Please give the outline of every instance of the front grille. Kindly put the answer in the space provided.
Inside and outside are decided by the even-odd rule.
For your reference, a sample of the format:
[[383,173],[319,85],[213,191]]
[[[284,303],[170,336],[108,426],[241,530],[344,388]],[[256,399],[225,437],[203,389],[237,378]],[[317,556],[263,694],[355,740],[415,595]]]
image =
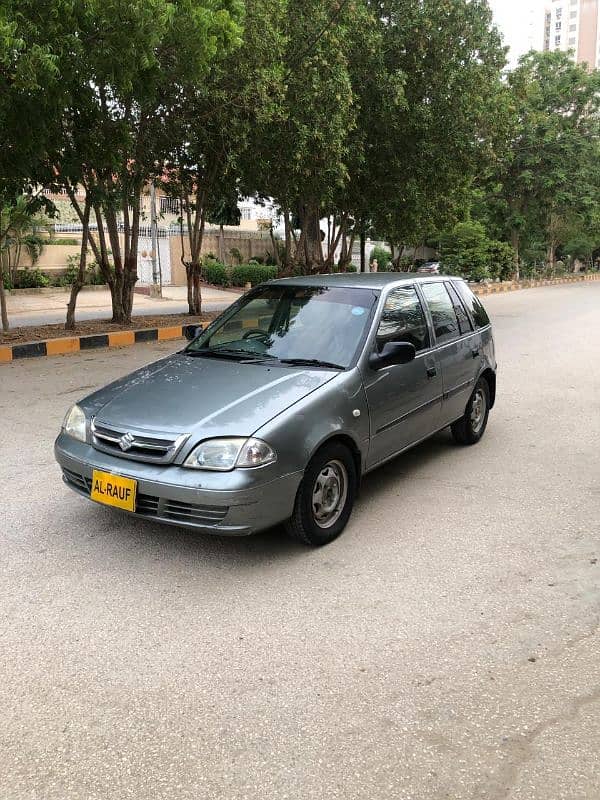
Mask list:
[[[136,499],[136,508],[135,513],[145,516],[177,522],[188,525],[211,526],[218,524],[226,517],[229,511],[229,507],[217,506],[208,506],[176,501],[138,493]],[[91,493],[91,479],[67,469],[63,468],[63,475],[66,483],[89,497]]]
[[228,507],[203,506],[201,505],[165,500],[161,515],[169,519],[196,524],[215,524],[223,520],[229,511]]
[[66,482],[81,491],[89,495],[91,492],[91,481],[84,476],[63,468],[63,474]]
[[151,516],[157,516],[159,507],[159,499],[160,498],[148,495],[138,494],[136,498],[136,513]]
[[91,425],[93,446],[97,449],[115,456],[146,462],[163,463],[170,463],[189,436],[188,434],[174,436],[166,434],[149,435],[148,433],[134,432],[105,423],[100,422],[94,419]]

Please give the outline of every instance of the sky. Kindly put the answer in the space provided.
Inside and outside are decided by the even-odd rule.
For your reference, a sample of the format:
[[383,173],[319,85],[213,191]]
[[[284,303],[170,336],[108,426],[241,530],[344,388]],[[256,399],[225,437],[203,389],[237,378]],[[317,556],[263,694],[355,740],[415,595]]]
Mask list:
[[497,24],[504,36],[505,42],[510,48],[509,58],[512,66],[516,63],[518,57],[529,50],[533,46],[540,50],[542,45],[543,17],[544,8],[548,5],[548,0],[489,0]]

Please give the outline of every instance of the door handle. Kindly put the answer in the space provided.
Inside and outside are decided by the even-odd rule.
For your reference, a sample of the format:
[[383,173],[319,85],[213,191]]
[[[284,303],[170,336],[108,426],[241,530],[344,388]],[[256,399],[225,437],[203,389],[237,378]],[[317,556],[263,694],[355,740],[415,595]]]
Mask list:
[[428,378],[434,378],[437,374],[437,370],[435,366],[432,366],[427,368],[427,374]]
[[474,359],[480,356],[480,348],[478,347],[476,348],[472,348],[471,352],[472,354],[473,359]]

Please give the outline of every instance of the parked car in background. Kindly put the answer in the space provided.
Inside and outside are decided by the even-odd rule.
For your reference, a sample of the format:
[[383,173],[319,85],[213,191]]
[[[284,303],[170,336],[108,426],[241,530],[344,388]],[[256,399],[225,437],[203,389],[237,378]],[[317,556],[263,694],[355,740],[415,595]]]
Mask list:
[[496,362],[491,324],[483,306],[461,279],[377,273],[314,276],[271,281],[248,292],[181,350],[112,383],[78,402],[67,414],[54,448],[66,484],[78,493],[100,503],[158,521],[218,534],[247,535],[283,522],[290,535],[315,546],[335,540],[347,524],[362,476],[449,425],[460,444],[475,444],[483,437],[496,394]]
[[423,264],[418,268],[417,273],[419,274],[440,275],[440,263],[436,261],[428,262]]

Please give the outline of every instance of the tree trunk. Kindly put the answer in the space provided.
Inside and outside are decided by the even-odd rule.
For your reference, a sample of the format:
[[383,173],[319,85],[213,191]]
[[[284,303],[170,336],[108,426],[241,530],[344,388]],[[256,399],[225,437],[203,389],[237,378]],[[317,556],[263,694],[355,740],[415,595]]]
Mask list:
[[277,240],[275,239],[273,227],[271,223],[269,230],[271,241],[273,248],[273,258],[278,269],[281,267],[281,262]]
[[7,311],[5,290],[4,283],[4,274],[2,269],[2,265],[0,262],[0,313],[2,326],[2,330],[6,333],[9,329],[9,323]]
[[225,255],[224,232],[224,228],[222,224],[220,224],[219,229],[219,260],[223,265],[225,262]]
[[556,255],[556,248],[557,246],[555,241],[551,240],[548,245],[547,252],[547,265],[549,268],[552,276],[554,276]]
[[291,226],[288,209],[284,209],[284,220],[285,242],[285,265],[286,271],[290,266],[293,260],[292,253],[292,239]]
[[306,266],[308,270],[313,272],[318,271],[323,268],[324,261],[323,255],[319,208],[316,203],[310,202],[305,207],[305,212],[303,221],[306,232],[305,244],[306,258]]
[[517,282],[520,278],[520,237],[519,232],[516,228],[512,228],[511,233],[511,244],[513,248],[514,252],[515,276]]
[[366,235],[363,229],[360,233],[360,272],[365,274],[366,270]]
[[76,278],[71,287],[70,297],[67,307],[67,312],[65,326],[65,330],[70,331],[75,330],[75,312],[78,295],[80,291],[85,284],[87,261],[87,252],[89,232],[89,221],[91,204],[86,195],[83,217],[82,241],[81,246],[78,273]]

